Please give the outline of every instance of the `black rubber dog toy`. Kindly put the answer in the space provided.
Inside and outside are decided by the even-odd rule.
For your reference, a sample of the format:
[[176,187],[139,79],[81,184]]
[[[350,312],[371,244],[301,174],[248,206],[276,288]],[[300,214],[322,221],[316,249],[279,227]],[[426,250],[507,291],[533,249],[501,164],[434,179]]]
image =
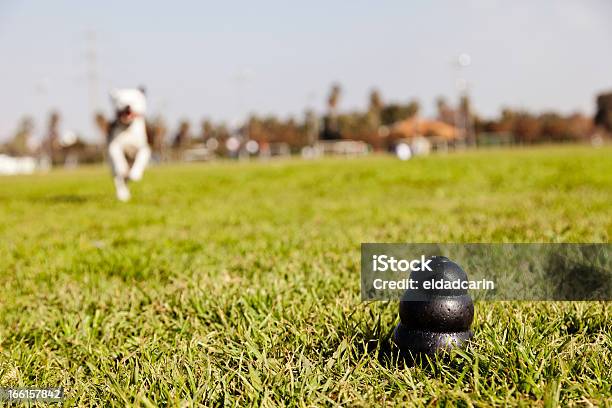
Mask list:
[[402,352],[408,352],[415,356],[425,354],[431,356],[438,352],[461,346],[472,337],[473,333],[470,329],[474,314],[474,307],[473,302],[466,289],[422,289],[426,281],[467,281],[467,275],[459,265],[442,256],[431,257],[429,266],[433,271],[417,271],[411,273],[411,278],[418,282],[419,289],[406,291],[399,305],[400,322],[394,330],[394,342]]

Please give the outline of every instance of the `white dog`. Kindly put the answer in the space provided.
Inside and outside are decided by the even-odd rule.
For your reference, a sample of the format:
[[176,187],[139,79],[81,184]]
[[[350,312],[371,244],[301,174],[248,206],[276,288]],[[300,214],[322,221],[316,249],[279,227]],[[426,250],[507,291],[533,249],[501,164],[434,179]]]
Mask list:
[[[141,179],[150,158],[151,154],[147,139],[145,118],[146,106],[146,98],[144,92],[138,89],[123,89],[112,91],[110,95],[116,112],[116,118],[110,125],[108,131],[108,156],[110,160],[116,191],[117,198],[122,201],[128,201],[130,197],[130,192],[127,186],[127,181],[137,181]],[[128,164],[133,160],[132,165]]]

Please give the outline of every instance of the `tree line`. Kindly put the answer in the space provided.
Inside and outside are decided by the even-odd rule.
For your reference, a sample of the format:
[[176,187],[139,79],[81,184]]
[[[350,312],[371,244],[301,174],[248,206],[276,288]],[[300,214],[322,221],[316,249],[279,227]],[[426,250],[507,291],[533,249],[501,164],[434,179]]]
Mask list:
[[[421,104],[416,100],[398,101],[385,101],[379,90],[371,90],[365,109],[346,112],[339,109],[343,91],[339,84],[332,84],[326,100],[326,111],[322,118],[309,109],[300,119],[292,118],[282,119],[272,115],[264,116],[252,115],[238,128],[231,128],[225,123],[205,119],[196,127],[186,120],[181,120],[175,131],[170,131],[162,116],[150,118],[148,122],[149,139],[154,151],[166,149],[180,150],[211,141],[222,153],[225,141],[233,137],[243,140],[253,140],[262,145],[278,143],[287,144],[293,151],[311,145],[320,140],[354,140],[366,142],[376,149],[384,150],[394,143],[393,126],[406,120],[420,117]],[[597,134],[610,136],[612,132],[612,92],[599,94],[596,98],[596,113],[593,118],[580,113],[565,115],[555,112],[532,113],[526,110],[505,108],[495,118],[486,118],[479,115],[473,110],[470,98],[464,94],[455,106],[442,96],[436,100],[436,112],[434,121],[456,127],[466,139],[472,139],[477,143],[480,138],[492,135],[509,135],[516,144],[529,144],[559,142],[574,142],[586,140]],[[12,140],[0,147],[0,152],[16,155],[25,155],[32,152],[32,137],[34,122],[29,116],[20,122]],[[53,111],[48,121],[46,133],[36,149],[51,152],[62,148],[59,126],[60,115]],[[95,120],[103,134],[103,122],[98,113]],[[87,143],[77,137],[75,145],[82,147]]]

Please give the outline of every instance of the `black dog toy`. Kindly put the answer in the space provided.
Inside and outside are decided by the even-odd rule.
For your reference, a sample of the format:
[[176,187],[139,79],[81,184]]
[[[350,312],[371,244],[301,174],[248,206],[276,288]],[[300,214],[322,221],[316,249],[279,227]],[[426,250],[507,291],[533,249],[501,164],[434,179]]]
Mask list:
[[425,290],[426,282],[439,281],[467,281],[467,275],[459,265],[442,256],[434,256],[430,265],[431,271],[419,271],[411,273],[411,279],[417,281],[419,289],[406,291],[399,305],[400,322],[395,329],[393,337],[395,343],[401,351],[410,353],[414,356],[425,354],[431,356],[441,351],[447,351],[454,347],[461,347],[474,335],[470,329],[474,314],[474,304],[466,289],[438,289],[432,288]]

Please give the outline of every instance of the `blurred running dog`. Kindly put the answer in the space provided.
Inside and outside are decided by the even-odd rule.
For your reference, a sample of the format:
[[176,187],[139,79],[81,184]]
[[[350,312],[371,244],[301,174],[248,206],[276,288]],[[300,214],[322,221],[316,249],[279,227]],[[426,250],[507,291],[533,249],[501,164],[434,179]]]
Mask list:
[[146,107],[146,97],[143,90],[137,89],[121,89],[112,91],[110,95],[116,114],[115,120],[108,125],[108,153],[113,175],[117,198],[122,201],[128,201],[131,197],[127,181],[139,181],[142,177],[151,155],[151,151],[148,143],[145,119]]

